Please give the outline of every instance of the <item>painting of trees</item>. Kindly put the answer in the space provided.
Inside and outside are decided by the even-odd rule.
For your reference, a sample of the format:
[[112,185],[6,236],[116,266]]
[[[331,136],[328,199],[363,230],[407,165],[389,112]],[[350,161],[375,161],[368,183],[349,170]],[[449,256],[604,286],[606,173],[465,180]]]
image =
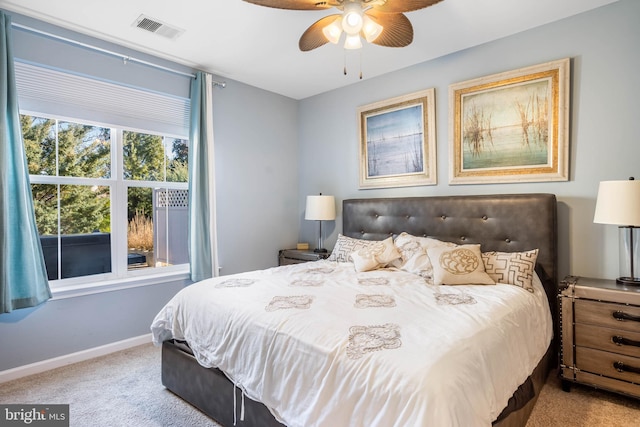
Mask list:
[[462,120],[463,162],[465,169],[481,169],[501,167],[545,165],[548,160],[548,151],[550,87],[546,80],[542,80],[465,95],[463,99]]
[[493,145],[493,138],[491,120],[491,112],[487,113],[482,109],[472,103],[464,118],[464,130],[463,135],[464,143],[474,157],[479,156],[486,149],[485,144]]
[[563,181],[568,180],[569,125],[570,97],[570,58],[557,60],[456,83],[449,86],[450,112],[450,184]]

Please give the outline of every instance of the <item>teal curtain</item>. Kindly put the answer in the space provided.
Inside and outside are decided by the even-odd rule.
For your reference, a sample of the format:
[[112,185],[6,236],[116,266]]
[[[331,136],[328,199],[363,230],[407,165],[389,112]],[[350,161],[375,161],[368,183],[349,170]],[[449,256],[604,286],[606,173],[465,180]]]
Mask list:
[[43,255],[35,219],[26,155],[23,145],[19,115],[12,48],[11,17],[0,11],[0,212],[0,297],[1,313],[7,313],[17,309],[35,306],[51,298]]
[[198,71],[195,78],[191,84],[191,110],[189,150],[189,253],[191,280],[197,282],[217,275],[218,268],[217,263],[215,229],[215,198],[214,189],[213,156],[212,75]]

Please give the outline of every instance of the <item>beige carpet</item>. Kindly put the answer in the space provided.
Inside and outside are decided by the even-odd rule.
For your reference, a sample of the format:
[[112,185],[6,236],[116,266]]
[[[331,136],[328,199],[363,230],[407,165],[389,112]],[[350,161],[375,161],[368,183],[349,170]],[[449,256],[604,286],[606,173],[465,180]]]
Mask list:
[[640,426],[640,400],[635,399],[581,385],[573,385],[569,393],[562,391],[560,381],[554,371],[549,376],[536,404],[526,427],[594,427],[635,427]]
[[[160,349],[149,344],[18,380],[0,384],[0,403],[52,404],[57,403],[70,404],[70,425],[80,427],[156,427],[173,426],[192,427],[219,426],[207,417],[165,389],[160,382]],[[621,427],[640,426],[640,401],[575,385],[569,394],[561,390],[559,380],[552,373],[544,387],[527,427],[577,427],[610,426]]]
[[70,404],[70,426],[81,427],[202,427],[219,426],[215,422],[164,388],[161,383],[160,374],[160,349],[148,344],[54,370],[22,379],[0,384],[0,403],[63,404]]

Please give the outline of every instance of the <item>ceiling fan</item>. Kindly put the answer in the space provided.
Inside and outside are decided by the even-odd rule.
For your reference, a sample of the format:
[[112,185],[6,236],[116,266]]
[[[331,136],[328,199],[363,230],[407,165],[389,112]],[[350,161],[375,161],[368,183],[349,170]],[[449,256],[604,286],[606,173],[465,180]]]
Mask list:
[[438,3],[443,0],[330,0],[326,1],[310,0],[243,0],[253,4],[274,8],[294,10],[324,10],[335,7],[343,13],[329,15],[320,19],[310,26],[302,35],[299,41],[299,47],[301,51],[309,51],[331,42],[335,44],[339,43],[342,33],[346,33],[344,45],[344,49],[358,49],[362,47],[361,37],[370,43],[388,47],[403,47],[409,45],[413,39],[413,28],[409,20],[403,13],[422,9]]

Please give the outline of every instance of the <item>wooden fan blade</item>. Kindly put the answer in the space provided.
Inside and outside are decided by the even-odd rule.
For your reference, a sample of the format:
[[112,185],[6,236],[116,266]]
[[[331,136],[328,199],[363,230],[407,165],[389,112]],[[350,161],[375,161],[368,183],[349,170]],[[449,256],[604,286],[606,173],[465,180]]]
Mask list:
[[389,47],[404,47],[410,44],[413,39],[413,28],[411,23],[407,17],[401,13],[379,13],[375,10],[370,10],[365,13],[376,22],[384,27],[382,32],[372,43],[382,46]]
[[298,10],[324,10],[333,7],[335,2],[331,1],[305,0],[243,0],[246,2],[262,6],[281,9]]
[[386,2],[380,5],[372,5],[373,9],[381,12],[388,13],[400,13],[413,11],[425,8],[433,5],[443,0],[387,0]]
[[310,51],[329,42],[323,33],[322,29],[334,21],[342,15],[337,14],[333,14],[320,19],[313,24],[304,32],[299,41],[299,47],[301,51]]

